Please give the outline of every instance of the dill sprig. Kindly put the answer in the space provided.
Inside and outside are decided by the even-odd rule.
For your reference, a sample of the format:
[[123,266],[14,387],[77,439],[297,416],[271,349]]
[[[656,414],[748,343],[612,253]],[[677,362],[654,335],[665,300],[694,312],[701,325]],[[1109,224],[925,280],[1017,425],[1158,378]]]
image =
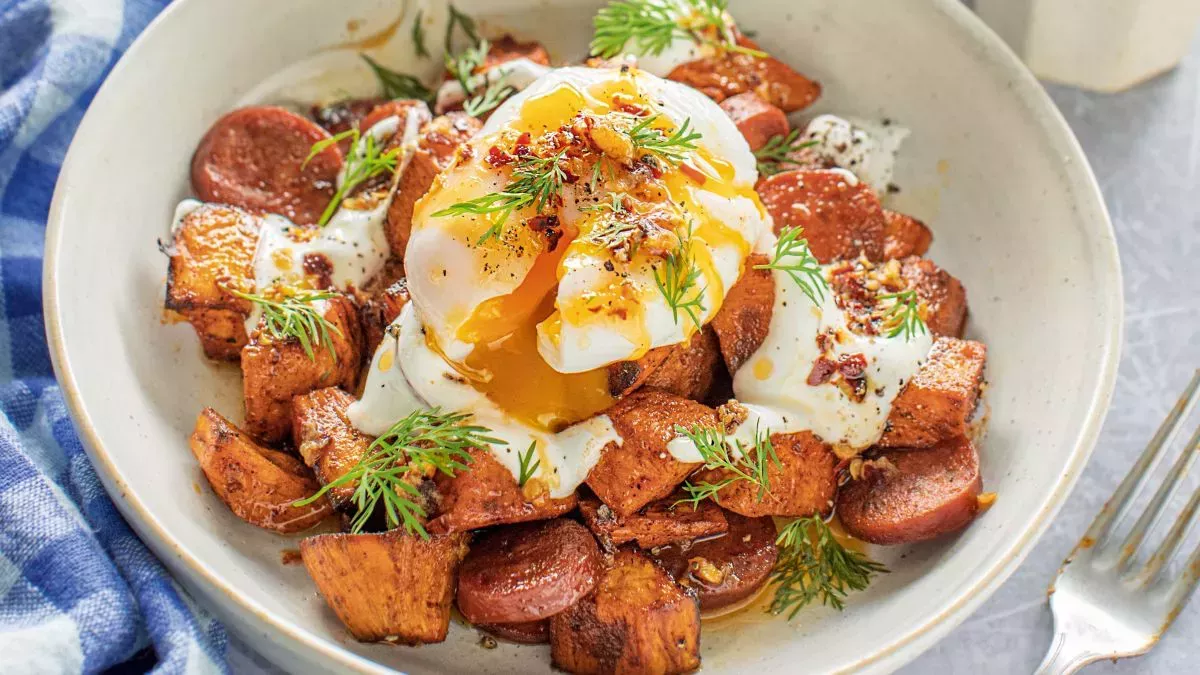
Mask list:
[[626,211],[624,204],[624,194],[613,192],[609,194],[610,201],[604,203],[603,201],[588,205],[579,208],[580,211],[586,213],[596,212],[604,210],[609,210],[614,214],[619,214]]
[[656,285],[671,309],[674,322],[678,325],[680,312],[685,313],[692,321],[698,330],[703,326],[699,314],[707,311],[704,302],[704,298],[707,287],[699,287],[699,280],[702,273],[695,261],[692,249],[692,227],[690,223],[686,237],[675,234],[679,245],[667,255],[661,265],[653,266],[653,274]]
[[817,140],[801,141],[802,130],[797,128],[785,135],[776,135],[771,137],[764,146],[753,153],[757,161],[757,170],[763,176],[768,176],[783,172],[784,164],[792,161],[791,155],[799,150],[817,145]]
[[803,228],[788,226],[781,230],[775,247],[774,256],[770,264],[756,265],[755,269],[777,270],[786,272],[814,304],[820,304],[827,286],[820,264],[810,250],[807,239],[801,237]]
[[467,97],[475,92],[474,71],[483,64],[491,45],[487,40],[483,40],[472,47],[468,47],[457,55],[445,54],[445,69],[458,81]]
[[501,77],[487,86],[482,93],[477,94],[463,102],[463,111],[473,117],[479,117],[496,108],[510,96],[517,91],[513,86],[506,84],[506,77]]
[[703,499],[711,499],[719,504],[719,494],[722,489],[740,481],[746,481],[758,487],[757,500],[761,501],[769,491],[769,465],[781,466],[768,432],[756,427],[753,447],[749,446],[739,440],[734,440],[739,454],[735,456],[731,451],[730,440],[723,429],[694,424],[690,429],[676,424],[675,433],[687,437],[693,444],[703,459],[705,469],[725,469],[731,475],[714,483],[706,481],[694,484],[689,481],[684,484],[684,490],[690,495],[676,503],[690,503],[695,510]]
[[[738,45],[733,31],[726,19],[727,0],[686,0],[682,3],[675,3],[664,0],[617,0],[599,10],[593,20],[594,34],[590,46],[591,55],[610,58],[620,55],[631,41],[637,54],[660,55],[677,37],[691,39],[698,43],[710,44],[719,49],[739,52],[758,57],[767,56],[763,52]],[[711,29],[719,38],[714,40],[706,34]]]
[[524,453],[518,453],[519,467],[518,485],[523,488],[526,484],[535,474],[540,466],[540,458],[536,459],[534,457],[536,453],[536,441],[535,439]]
[[517,209],[531,205],[540,213],[549,204],[560,197],[567,176],[561,165],[568,149],[564,149],[549,157],[521,156],[514,165],[512,179],[501,192],[491,193],[468,201],[456,203],[431,215],[439,217],[470,214],[477,215],[493,215],[493,225],[477,240],[477,245],[493,237],[499,237],[508,218]]
[[887,568],[858,552],[847,549],[836,539],[828,526],[819,515],[794,520],[781,530],[776,541],[780,555],[771,574],[771,582],[777,586],[769,611],[775,614],[788,613],[789,621],[804,607],[818,599],[825,605],[841,610],[848,592],[864,590],[869,584],[873,575],[888,572]]
[[226,291],[257,306],[262,311],[263,328],[272,340],[282,342],[291,339],[297,340],[310,360],[315,360],[314,344],[325,348],[336,363],[337,357],[332,335],[342,336],[341,330],[327,319],[314,303],[334,298],[338,294],[331,292],[301,292],[276,300],[226,287]]
[[379,83],[385,97],[391,99],[415,99],[430,103],[435,100],[436,94],[415,77],[393,71],[379,64],[369,56],[365,54],[360,55],[373,71]]
[[885,301],[891,301],[891,305],[883,315],[883,325],[888,331],[888,337],[896,337],[903,334],[906,342],[912,340],[918,332],[924,335],[927,330],[920,311],[921,302],[914,288],[899,292],[881,295],[878,300]]
[[627,133],[635,150],[641,150],[656,157],[669,164],[674,165],[681,163],[688,153],[697,149],[696,141],[701,138],[701,134],[690,128],[690,118],[685,119],[682,125],[669,135],[651,125],[659,119],[660,115],[656,114],[639,121]]
[[423,9],[419,9],[415,16],[411,34],[411,38],[414,45],[416,55],[420,58],[428,58],[430,55],[425,43],[425,31],[423,23]]
[[314,143],[303,165],[305,165],[321,152],[347,138],[353,139],[343,167],[342,181],[317,223],[321,227],[327,224],[346,196],[362,183],[380,174],[395,170],[401,148],[397,147],[386,150],[376,142],[374,135],[370,133],[362,135],[356,127]]
[[428,534],[421,521],[427,514],[421,503],[423,498],[414,480],[431,471],[439,471],[450,476],[468,469],[471,462],[470,449],[493,445],[505,445],[503,441],[486,436],[492,431],[486,427],[465,424],[471,415],[464,413],[443,413],[439,408],[415,411],[394,424],[387,432],[375,439],[357,463],[346,473],[325,485],[311,497],[295,502],[292,506],[303,506],[311,503],[335,488],[355,483],[351,501],[358,509],[351,523],[351,532],[361,532],[382,501],[388,529],[402,527],[409,533],[428,539]]

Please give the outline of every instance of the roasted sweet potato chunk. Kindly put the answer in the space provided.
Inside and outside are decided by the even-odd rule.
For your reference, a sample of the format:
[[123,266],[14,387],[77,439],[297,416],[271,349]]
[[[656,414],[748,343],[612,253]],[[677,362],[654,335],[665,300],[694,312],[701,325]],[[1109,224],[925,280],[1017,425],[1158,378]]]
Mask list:
[[589,495],[580,498],[580,511],[585,521],[594,534],[611,547],[634,542],[644,550],[675,543],[680,543],[725,532],[729,528],[724,512],[712,501],[703,501],[695,508],[689,505],[676,503],[685,496],[678,494],[656,502],[623,519],[597,499]]
[[565,518],[536,523],[529,523],[492,530],[475,541],[460,570],[457,594],[457,607],[471,623],[514,623],[535,621],[547,618],[564,610],[593,591],[603,571],[600,550],[590,532],[577,522]]
[[243,383],[247,432],[266,442],[282,441],[292,429],[291,408],[293,397],[330,386],[353,389],[357,381],[363,353],[363,340],[357,310],[349,298],[338,296],[327,301],[325,317],[332,327],[329,331],[334,348],[332,352],[318,342],[312,345],[313,359],[309,357],[298,340],[274,341],[269,334],[258,331],[242,352]]
[[189,445],[201,468],[217,496],[239,517],[252,524],[282,533],[293,533],[312,527],[333,512],[329,501],[324,497],[304,507],[291,506],[294,502],[311,496],[321,487],[304,464],[288,454],[262,447],[228,420],[211,408],[205,408],[198,417]]
[[976,407],[986,362],[986,347],[982,343],[943,336],[935,341],[926,361],[902,390],[893,403],[886,428],[878,444],[882,448],[921,448],[933,446],[944,440],[968,435],[968,420]]
[[734,374],[758,349],[766,338],[773,312],[775,288],[773,276],[769,270],[755,269],[755,265],[763,265],[770,262],[766,255],[755,253],[747,258],[743,274],[729,291],[721,308],[711,322],[719,342],[720,350],[729,373]]
[[413,644],[442,642],[447,634],[458,565],[467,551],[466,534],[434,535],[427,541],[394,529],[385,533],[363,534],[327,534],[306,538],[299,543],[303,561],[323,598],[355,638],[361,641],[385,640]]
[[[346,417],[347,407],[355,400],[353,396],[336,387],[328,387],[295,397],[292,404],[292,434],[293,440],[304,462],[311,468],[320,484],[327,484],[339,478],[355,466],[367,451],[374,439],[355,428]],[[330,490],[328,494],[330,501],[339,509],[347,507],[354,487],[353,483]]]
[[236,360],[247,340],[244,323],[251,310],[250,303],[229,293],[229,288],[249,293],[254,290],[253,260],[258,241],[259,221],[257,217],[235,207],[206,203],[182,219],[174,233],[170,246],[166,249],[170,257],[165,304],[166,309],[179,313],[191,323],[207,356],[214,359]]
[[576,495],[555,500],[544,493],[527,499],[511,472],[491,456],[489,451],[472,449],[470,453],[472,458],[469,470],[460,472],[453,477],[438,472],[434,479],[441,497],[441,506],[437,515],[429,524],[430,532],[458,532],[498,525],[550,519],[572,511],[577,505]]
[[982,489],[977,451],[966,438],[954,438],[931,448],[883,452],[880,456],[888,461],[868,465],[862,478],[845,484],[838,498],[838,514],[846,531],[859,539],[878,544],[899,544],[928,540],[966,527],[980,511],[978,497]]
[[422,128],[417,148],[400,178],[395,196],[389,207],[385,229],[392,253],[396,257],[403,258],[411,232],[413,210],[416,202],[429,191],[437,175],[451,163],[457,148],[483,128],[480,121],[463,113],[452,112],[435,118]]
[[608,366],[609,386],[610,394],[618,398],[644,387],[657,389],[696,401],[705,400],[713,387],[721,367],[721,355],[717,337],[710,326],[705,326],[701,331],[685,342],[653,349],[637,361],[619,362]]
[[643,389],[619,401],[606,411],[623,442],[619,445],[611,443],[604,449],[600,461],[591,469],[586,482],[593,492],[619,516],[628,517],[651,502],[669,496],[698,464],[679,462],[666,450],[668,442],[676,436],[674,429],[676,424],[689,427],[696,424],[711,425],[716,423],[715,413],[706,406],[662,391]]
[[[836,457],[831,448],[810,432],[805,431],[789,434],[772,434],[771,440],[780,465],[770,464],[768,469],[769,491],[759,501],[759,487],[747,481],[736,481],[719,491],[719,503],[723,508],[748,517],[755,517],[771,515],[804,517],[816,513],[829,514],[837,488]],[[711,469],[697,473],[692,482],[717,483],[732,476],[726,469]]]
[[917,294],[926,309],[925,322],[930,332],[937,336],[961,337],[964,331],[967,315],[967,305],[966,292],[961,282],[929,260],[913,257],[902,261],[901,274]]
[[[691,86],[718,102],[741,93],[752,92],[788,113],[802,109],[812,104],[820,96],[821,88],[817,82],[808,79],[783,62],[771,57],[762,58],[749,54],[726,51],[720,54],[677,66],[668,74],[667,78]],[[762,51],[755,42],[740,34],[736,41],[741,47]]]
[[666,572],[636,550],[622,550],[617,553],[594,593],[550,620],[550,641],[554,666],[572,673],[602,675],[617,674],[672,674],[689,672],[699,667],[699,608],[696,600],[674,583]]
[[868,185],[839,170],[797,170],[782,172],[761,180],[756,187],[762,201],[773,219],[777,233],[785,226],[801,227],[814,256],[822,263],[855,258],[862,254],[874,262],[883,258],[886,223],[883,209],[877,196]]
[[399,315],[404,306],[409,300],[407,281],[400,279],[373,296],[364,303],[361,312],[365,346],[364,354],[370,359],[383,339],[385,330]]
[[733,121],[746,140],[752,151],[760,150],[774,136],[786,136],[791,129],[784,111],[768,102],[754,92],[746,92],[729,97],[721,102],[720,106]]
[[771,517],[747,518],[731,512],[726,515],[729,530],[724,534],[685,546],[665,546],[650,553],[650,557],[664,567],[680,585],[695,590],[702,610],[710,611],[733,605],[755,594],[767,581],[778,557],[776,543],[777,531]]
[[932,242],[932,234],[928,227],[918,220],[907,215],[885,209],[885,232],[883,258],[888,260],[906,258],[910,256],[924,256]]

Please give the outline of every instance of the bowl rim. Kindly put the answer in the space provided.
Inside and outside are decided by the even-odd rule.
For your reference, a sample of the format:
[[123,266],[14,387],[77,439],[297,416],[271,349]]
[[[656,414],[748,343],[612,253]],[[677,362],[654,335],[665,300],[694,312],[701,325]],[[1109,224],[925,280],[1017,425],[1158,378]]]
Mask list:
[[[1094,449],[1114,391],[1123,337],[1124,299],[1121,268],[1112,223],[1099,186],[1077,138],[1043,87],[1013,52],[980,18],[958,0],[932,0],[932,5],[984,51],[986,58],[1012,78],[1011,90],[1047,135],[1062,142],[1065,175],[1080,188],[1076,202],[1085,203],[1101,218],[1092,231],[1099,245],[1095,266],[1106,273],[1104,295],[1110,299],[1098,381],[1064,471],[1026,530],[977,579],[942,611],[927,618],[873,653],[861,655],[842,672],[888,672],[914,659],[957,626],[1001,585],[1027,556],[1065,502]],[[267,629],[352,671],[363,673],[389,673],[392,668],[340,646],[333,636],[313,633],[249,600],[183,546],[145,505],[115,466],[88,413],[87,405],[80,394],[64,341],[56,271],[65,227],[63,215],[64,183],[76,154],[70,148],[65,156],[48,214],[43,265],[43,311],[51,360],[74,426],[109,496],[139,536],[181,582],[194,582],[203,591],[223,596],[242,616],[257,620],[259,630]],[[131,44],[95,95],[103,97],[113,76],[141,58],[146,36],[194,0],[178,0],[163,10]],[[80,123],[81,128],[91,113],[90,107]]]

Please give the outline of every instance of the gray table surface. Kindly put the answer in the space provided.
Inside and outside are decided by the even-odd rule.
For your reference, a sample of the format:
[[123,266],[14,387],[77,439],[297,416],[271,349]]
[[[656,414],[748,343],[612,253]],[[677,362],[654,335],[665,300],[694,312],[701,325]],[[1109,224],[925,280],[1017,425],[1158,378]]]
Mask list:
[[[930,651],[900,672],[909,675],[936,673],[1008,674],[1033,672],[1050,641],[1051,623],[1045,591],[1056,569],[1136,457],[1200,361],[1200,217],[1196,195],[1200,193],[1200,39],[1185,62],[1174,71],[1121,94],[1101,95],[1050,85],[1050,92],[1082,143],[1104,193],[1119,239],[1126,302],[1125,339],[1114,400],[1095,453],[1069,500],[1023,565],[978,611]],[[1184,673],[1200,671],[1200,651],[1195,637],[1200,631],[1199,600],[1186,610],[1156,648],[1147,657],[1093,665],[1087,673]],[[251,675],[276,671],[244,644],[233,643],[229,659],[235,673]]]

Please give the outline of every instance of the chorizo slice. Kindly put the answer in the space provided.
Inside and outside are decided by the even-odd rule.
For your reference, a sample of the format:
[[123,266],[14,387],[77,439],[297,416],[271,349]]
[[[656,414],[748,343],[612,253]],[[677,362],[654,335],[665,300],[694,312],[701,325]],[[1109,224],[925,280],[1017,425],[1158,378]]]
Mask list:
[[893,211],[884,209],[885,229],[883,258],[888,260],[893,259],[901,259],[913,256],[923,256],[928,250],[932,242],[932,233],[925,224],[913,217]]
[[322,388],[334,386],[349,390],[355,389],[363,356],[363,341],[358,310],[349,298],[339,295],[328,300],[324,316],[329,323],[328,333],[333,346],[332,351],[318,341],[313,341],[311,359],[297,338],[279,341],[258,329],[243,350],[241,361],[247,432],[268,443],[284,440],[292,429],[292,402],[294,397]]
[[884,431],[877,445],[884,448],[921,448],[933,446],[944,440],[968,435],[970,418],[977,404],[986,364],[986,346],[982,343],[941,336],[934,343],[926,360],[894,400]]
[[[820,84],[802,75],[786,64],[770,56],[762,57],[730,51],[676,66],[666,77],[691,86],[718,102],[735,95],[751,91],[788,113],[808,107],[819,98],[821,91]],[[747,49],[762,51],[756,42],[743,35],[738,35],[736,44]]]
[[743,274],[730,289],[720,309],[711,322],[716,335],[724,362],[730,374],[734,374],[759,348],[767,336],[773,311],[775,289],[774,280],[770,270],[756,269],[756,265],[766,265],[771,261],[764,254],[754,253],[747,258]]
[[561,612],[587,595],[596,587],[602,571],[600,550],[591,532],[573,520],[556,519],[548,521],[505,527],[489,532],[474,542],[459,571],[457,595],[457,606],[466,619],[473,623],[501,624],[539,621]]
[[[825,515],[830,512],[837,489],[837,469],[838,459],[830,447],[809,431],[786,434],[772,434],[770,440],[780,463],[768,463],[767,473],[769,489],[759,500],[759,486],[744,480],[736,480],[719,491],[719,504],[725,509],[748,517],[773,516],[805,517],[818,513]],[[698,472],[691,480],[696,483],[707,482],[715,484],[734,476],[726,469],[710,469]]]
[[651,502],[667,497],[700,464],[679,462],[667,450],[667,443],[676,436],[674,429],[676,424],[688,427],[698,424],[709,426],[716,424],[716,414],[706,406],[662,391],[643,389],[619,401],[606,411],[615,429],[622,439],[621,444],[610,443],[604,448],[600,459],[589,473],[586,482],[599,499],[620,517],[628,517]]
[[220,360],[237,360],[248,339],[244,323],[251,310],[251,302],[230,294],[229,289],[252,293],[255,285],[253,263],[259,235],[259,219],[242,209],[218,204],[204,204],[182,218],[174,232],[171,244],[165,249],[169,256],[165,309],[179,313],[190,322],[200,341],[207,357]]
[[[359,431],[347,418],[347,409],[356,399],[338,387],[327,387],[294,397],[292,404],[292,438],[303,461],[311,468],[317,479],[323,486],[339,478],[356,466],[369,449],[374,438]],[[327,494],[336,509],[348,509],[352,507],[350,500],[357,483],[352,482],[332,489]]]
[[327,534],[306,538],[300,542],[301,556],[322,597],[354,637],[361,641],[395,641],[413,645],[442,642],[448,633],[457,569],[467,550],[467,534],[433,535],[427,540],[393,530],[385,533],[359,534]]
[[521,644],[543,644],[549,642],[549,619],[543,619],[537,621],[500,624],[475,624],[475,627],[498,638]]
[[726,513],[729,531],[718,536],[695,542],[688,546],[667,546],[651,551],[650,556],[659,564],[681,585],[695,590],[702,611],[711,611],[733,605],[753,595],[768,581],[778,556],[776,543],[777,531],[770,517],[747,518],[734,513]]
[[453,112],[437,117],[422,127],[418,145],[399,180],[396,193],[389,207],[385,229],[393,256],[403,258],[411,232],[413,212],[416,202],[428,192],[438,174],[450,165],[458,147],[475,135],[482,127],[482,122],[463,113]]
[[773,136],[786,136],[791,128],[784,111],[768,102],[754,92],[750,91],[732,96],[720,102],[720,106],[733,121],[746,140],[751,150],[756,151],[763,148]]
[[267,212],[282,215],[301,225],[315,224],[334,195],[337,176],[343,164],[343,152],[335,145],[329,146],[306,162],[313,144],[331,137],[329,133],[310,120],[279,107],[259,106],[234,110],[216,121],[201,140],[192,159],[191,170],[192,187],[201,200],[229,204],[255,212]]
[[240,518],[254,525],[281,533],[292,533],[311,528],[332,513],[331,503],[323,497],[306,506],[296,507],[292,503],[310,497],[321,487],[304,464],[290,455],[261,446],[212,408],[205,408],[198,417],[188,445],[217,496]]
[[706,400],[719,377],[722,366],[720,348],[716,335],[708,325],[685,342],[654,348],[638,360],[613,363],[607,369],[610,394],[615,398],[625,396],[642,387],[658,389],[688,399],[698,401]]
[[901,275],[916,293],[925,309],[924,320],[928,330],[935,336],[947,336],[960,338],[964,331],[968,312],[966,291],[961,282],[931,261],[915,257],[901,261]]
[[774,220],[776,233],[786,226],[801,228],[813,255],[822,263],[857,258],[861,253],[874,262],[882,259],[886,226],[884,212],[877,196],[866,183],[841,170],[796,170],[782,172],[760,180],[756,187],[763,204]]
[[685,495],[678,494],[653,503],[628,517],[619,517],[608,507],[592,496],[580,497],[580,512],[589,528],[609,548],[635,541],[640,548],[647,549],[690,541],[723,533],[729,528],[724,512],[714,503],[706,500],[701,502],[695,507],[678,503]]
[[387,99],[377,98],[348,98],[326,105],[315,105],[311,107],[310,114],[314,121],[333,136],[359,126],[360,121],[379,105],[385,103]]
[[602,577],[594,593],[550,619],[550,641],[553,665],[570,673],[602,675],[632,673],[674,674],[691,672],[700,666],[699,649],[700,621],[698,602],[672,581],[670,576],[641,553],[634,550],[623,549],[617,552]]
[[854,537],[874,544],[899,544],[923,541],[962,529],[972,522],[980,510],[978,498],[982,489],[978,454],[967,438],[956,438],[927,449],[885,451],[879,456],[888,461],[870,463],[865,467],[863,478],[846,483],[838,496],[837,511],[845,530]]
[[439,472],[434,478],[441,501],[437,516],[429,522],[430,532],[458,532],[497,525],[551,519],[574,510],[578,498],[573,494],[567,497],[555,499],[543,492],[529,497],[525,495],[510,471],[497,461],[488,450],[470,449],[472,459],[469,470],[459,472],[452,477]]

